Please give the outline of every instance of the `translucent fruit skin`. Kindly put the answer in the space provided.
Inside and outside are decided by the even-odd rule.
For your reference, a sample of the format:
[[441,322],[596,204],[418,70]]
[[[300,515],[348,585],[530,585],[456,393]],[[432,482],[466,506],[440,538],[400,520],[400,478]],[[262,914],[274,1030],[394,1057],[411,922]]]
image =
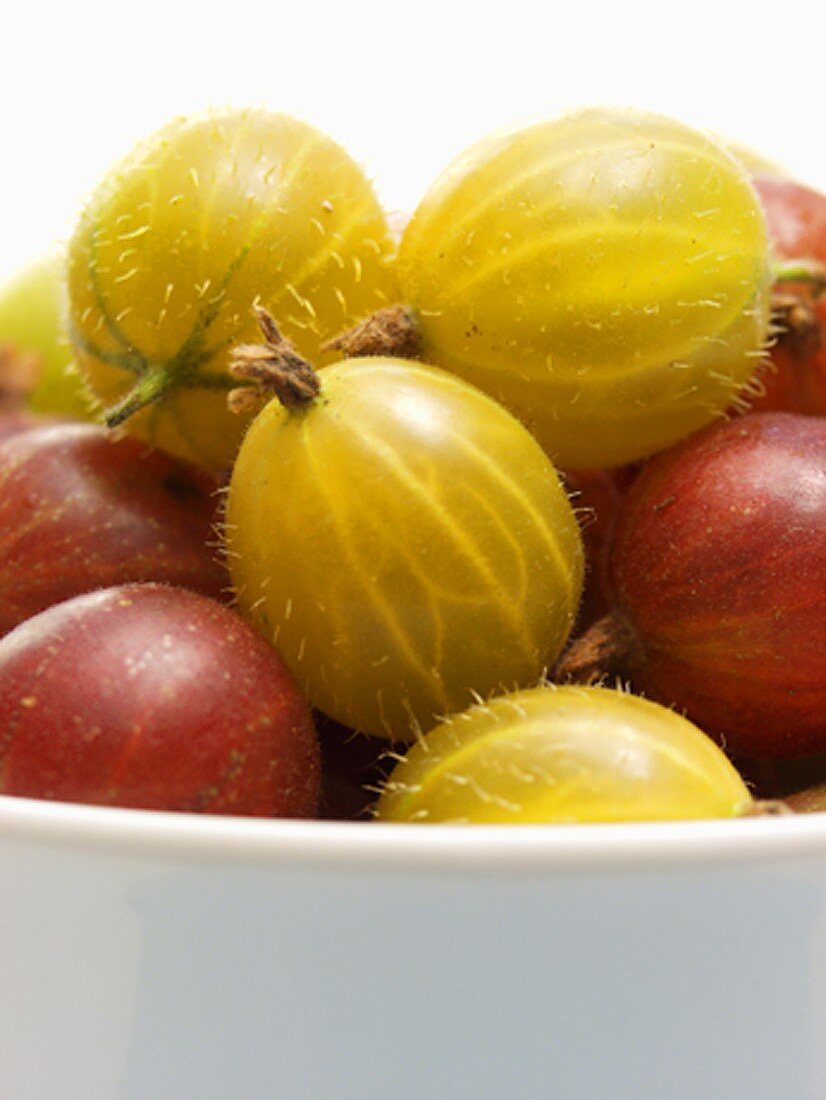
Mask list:
[[62,259],[45,255],[32,262],[0,288],[0,345],[8,343],[24,352],[34,352],[39,356],[40,376],[28,400],[28,406],[35,412],[85,420],[92,419],[91,403],[73,363],[69,342],[64,332],[65,294]]
[[701,731],[676,713],[644,699],[605,688],[549,685],[495,699],[449,718],[413,746],[394,771],[377,805],[378,820],[435,823],[568,823],[695,819],[733,816],[749,805],[751,798],[742,779],[719,748]]
[[[781,339],[771,350],[772,369],[761,375],[763,392],[749,400],[753,411],[779,410],[810,415],[826,416],[826,295],[816,296],[803,284],[783,284],[781,290],[798,294],[809,305],[820,328],[819,337],[809,348]],[[770,237],[775,254],[786,259],[807,259],[826,264],[826,195],[791,180],[771,175],[757,175],[754,182],[764,210]]]
[[535,683],[559,652],[570,629],[582,589],[583,554],[576,518],[550,461],[529,433],[497,403],[450,374],[399,359],[352,359],[320,371],[322,394],[309,408],[290,412],[271,402],[254,421],[239,452],[228,493],[226,537],[228,560],[241,611],[274,643],[315,707],[348,726],[400,740],[471,702],[474,694]]
[[714,141],[675,121],[641,112],[594,108],[496,134],[469,149],[436,181],[412,217],[400,244],[399,273],[404,300],[418,313],[428,359],[471,380],[508,406],[532,430],[559,467],[574,469],[615,465],[646,457],[704,425],[727,406],[757,368],[765,341],[768,317],[769,265],[765,227],[758,200],[741,166]]
[[21,432],[0,446],[0,635],[48,607],[89,590],[129,582],[152,581],[178,585],[221,600],[229,584],[225,569],[214,558],[214,527],[217,481],[203,470],[147,447],[135,438],[115,435],[99,425],[64,423]]
[[636,689],[679,709],[711,735],[722,739],[728,751],[742,757],[791,757],[826,752],[826,420],[780,412],[751,415],[710,428],[647,464],[631,486],[620,513],[610,551],[610,578],[618,613],[636,638],[627,671]]
[[270,310],[303,354],[320,361],[319,343],[393,298],[395,290],[387,260],[393,248],[383,214],[362,169],[332,140],[302,121],[260,110],[234,110],[172,122],[133,152],[104,182],[85,209],[69,249],[69,281],[73,337],[81,365],[102,405],[109,407],[126,395],[140,374],[161,370],[178,383],[157,405],[133,417],[128,428],[171,453],[217,470],[232,461],[247,421],[226,410],[227,346],[259,337],[251,306],[257,299]]
[[316,810],[319,787],[319,751],[311,713],[279,657],[234,612],[206,597],[171,585],[128,584],[92,591],[55,605],[24,622],[0,641],[0,794],[143,809],[253,816],[312,817]]

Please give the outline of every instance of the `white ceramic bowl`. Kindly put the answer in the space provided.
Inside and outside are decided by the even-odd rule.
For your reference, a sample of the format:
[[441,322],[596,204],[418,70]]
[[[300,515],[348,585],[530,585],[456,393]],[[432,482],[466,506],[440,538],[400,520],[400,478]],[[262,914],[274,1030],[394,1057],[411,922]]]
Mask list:
[[826,1095],[826,815],[641,826],[459,827],[259,821],[74,806],[0,797],[0,1096],[5,1100],[628,1100],[822,1100]]

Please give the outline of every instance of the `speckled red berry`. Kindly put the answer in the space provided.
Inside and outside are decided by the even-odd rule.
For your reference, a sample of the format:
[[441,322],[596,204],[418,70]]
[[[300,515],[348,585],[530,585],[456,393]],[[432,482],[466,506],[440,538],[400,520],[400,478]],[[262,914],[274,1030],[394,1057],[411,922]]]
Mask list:
[[22,624],[0,641],[0,794],[138,808],[262,816],[311,816],[316,810],[319,782],[318,748],[310,709],[275,651],[232,611],[205,596],[169,586],[149,584],[120,586],[80,596],[53,607]]

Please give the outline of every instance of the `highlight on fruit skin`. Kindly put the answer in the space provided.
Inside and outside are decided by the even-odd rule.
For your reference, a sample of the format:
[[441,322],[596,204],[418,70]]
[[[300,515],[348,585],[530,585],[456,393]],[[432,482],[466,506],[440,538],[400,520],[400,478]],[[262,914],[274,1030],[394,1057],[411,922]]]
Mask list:
[[310,710],[278,655],[229,609],[206,596],[169,584],[120,584],[75,596],[32,616],[0,641],[0,795],[151,810],[270,817],[312,817],[317,809],[320,775],[319,747]]
[[128,430],[180,457],[220,470],[232,461],[246,422],[226,409],[227,348],[254,335],[253,301],[276,310],[286,332],[304,354],[319,359],[322,340],[396,295],[389,260],[393,247],[385,217],[362,169],[331,139],[303,121],[261,110],[226,110],[174,120],[138,147],[106,177],[83,211],[68,250],[71,333],[81,368],[112,425],[127,419]]
[[552,465],[535,440],[509,413],[483,393],[447,372],[408,361],[366,357],[345,361],[318,371],[321,394],[290,410],[272,400],[249,427],[234,467],[226,503],[226,551],[239,609],[279,651],[313,705],[345,726],[396,740],[408,740],[442,716],[469,704],[474,695],[536,683],[561,649],[572,626],[582,589],[583,553],[576,517]]
[[761,207],[743,167],[714,140],[676,121],[640,110],[588,109],[495,133],[464,152],[431,186],[404,231],[397,260],[404,304],[412,309],[420,330],[422,357],[475,383],[502,402],[528,426],[560,467],[574,469],[610,466],[641,459],[672,444],[722,414],[749,381],[763,358],[769,324],[770,259]]
[[712,426],[644,465],[625,496],[611,540],[608,571],[614,609],[570,646],[555,670],[557,679],[585,679],[618,673],[646,695],[678,708],[737,756],[752,760],[803,757],[826,751],[826,419],[781,412],[754,414]]
[[791,178],[788,169],[761,150],[717,132],[712,132],[711,136],[725,148],[751,175],[766,174],[776,178]]
[[603,687],[554,686],[550,684],[490,700],[449,718],[418,741],[398,763],[377,802],[376,819],[389,822],[518,824],[659,821],[733,817],[750,811],[753,802],[746,785],[722,751],[702,731],[675,712],[634,695]]
[[229,579],[213,548],[218,481],[204,470],[148,447],[135,438],[116,434],[99,425],[67,422],[23,430],[0,445],[0,636],[51,605],[90,590],[129,582],[154,581],[180,586],[224,601]]

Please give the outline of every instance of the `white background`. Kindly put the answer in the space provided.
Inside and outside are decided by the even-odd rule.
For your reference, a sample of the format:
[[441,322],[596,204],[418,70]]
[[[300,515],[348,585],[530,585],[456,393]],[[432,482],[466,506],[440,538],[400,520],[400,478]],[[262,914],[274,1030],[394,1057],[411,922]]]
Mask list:
[[588,104],[632,105],[657,110],[754,146],[808,182],[826,188],[826,145],[823,102],[824,12],[820,0],[768,7],[724,0],[650,4],[629,0],[600,7],[578,0],[485,4],[426,0],[410,5],[341,0],[329,6],[310,0],[261,4],[240,0],[214,6],[147,0],[125,6],[80,0],[73,4],[5,7],[0,92],[3,144],[0,175],[0,279],[69,234],[81,201],[115,159],[176,114],[217,106],[266,106],[291,112],[325,129],[366,165],[389,208],[411,209],[432,178],[466,145],[494,128],[521,118]]

